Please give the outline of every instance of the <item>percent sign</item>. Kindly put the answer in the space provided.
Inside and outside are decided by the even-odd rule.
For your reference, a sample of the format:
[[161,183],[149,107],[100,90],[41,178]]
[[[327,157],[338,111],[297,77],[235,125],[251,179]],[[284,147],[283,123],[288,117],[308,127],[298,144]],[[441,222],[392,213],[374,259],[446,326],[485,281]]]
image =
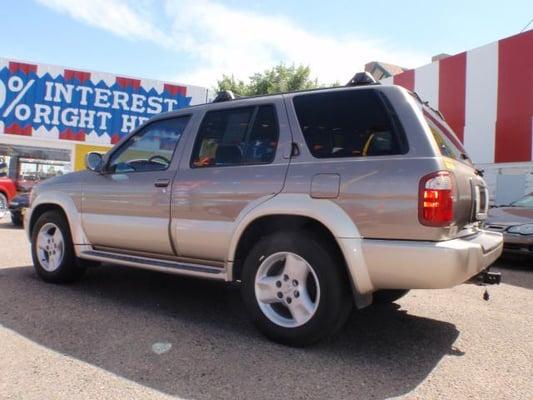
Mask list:
[[[35,80],[33,79],[24,84],[24,82],[21,77],[16,76],[12,76],[8,81],[8,89],[15,93],[19,92],[14,99],[10,102],[4,111],[2,115],[3,117],[7,117],[20,102],[29,89],[31,88]],[[26,119],[25,117],[20,119]]]

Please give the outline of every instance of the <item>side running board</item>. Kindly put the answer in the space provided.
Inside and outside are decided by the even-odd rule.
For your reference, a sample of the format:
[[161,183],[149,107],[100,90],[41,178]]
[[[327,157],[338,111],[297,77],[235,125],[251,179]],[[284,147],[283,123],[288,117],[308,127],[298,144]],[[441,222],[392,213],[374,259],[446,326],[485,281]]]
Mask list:
[[194,276],[211,279],[223,280],[227,280],[227,275],[225,269],[211,266],[179,262],[174,261],[120,254],[107,251],[91,250],[81,252],[80,257],[84,259],[113,263],[132,267],[182,275]]

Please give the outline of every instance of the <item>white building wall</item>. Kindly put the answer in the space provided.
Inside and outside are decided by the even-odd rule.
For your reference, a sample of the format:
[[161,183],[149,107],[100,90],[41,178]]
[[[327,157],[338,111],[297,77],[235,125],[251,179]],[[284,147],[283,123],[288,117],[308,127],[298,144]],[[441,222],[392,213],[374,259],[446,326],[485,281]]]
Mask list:
[[498,82],[498,42],[490,44],[467,52],[466,82],[465,117],[464,144],[470,156],[475,163],[493,163],[495,155],[495,134],[497,110]]
[[435,62],[421,67],[416,70],[415,77],[415,91],[423,100],[428,102],[431,107],[438,109],[439,105],[439,62]]
[[[503,163],[497,164],[493,163],[487,164],[476,164],[477,168],[484,170],[484,178],[488,185],[491,204],[502,205],[501,198],[505,197],[509,197],[511,201],[517,200],[517,199],[526,194],[533,192],[533,162],[524,162],[522,163]],[[504,194],[497,191],[499,180],[504,179],[511,175],[515,177],[523,177],[515,180],[521,184],[512,188],[514,192],[509,196],[503,196]],[[505,193],[506,195],[510,193]]]

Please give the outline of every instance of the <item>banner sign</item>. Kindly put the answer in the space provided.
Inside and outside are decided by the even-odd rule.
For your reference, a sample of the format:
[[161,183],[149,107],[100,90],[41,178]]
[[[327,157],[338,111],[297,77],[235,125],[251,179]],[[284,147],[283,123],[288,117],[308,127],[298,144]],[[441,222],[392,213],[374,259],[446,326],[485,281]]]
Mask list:
[[106,144],[112,144],[154,115],[182,108],[192,104],[205,102],[207,95],[207,89],[198,87],[178,85],[161,82],[121,77],[108,74],[79,71],[55,67],[7,61],[0,63],[0,129],[0,133]]

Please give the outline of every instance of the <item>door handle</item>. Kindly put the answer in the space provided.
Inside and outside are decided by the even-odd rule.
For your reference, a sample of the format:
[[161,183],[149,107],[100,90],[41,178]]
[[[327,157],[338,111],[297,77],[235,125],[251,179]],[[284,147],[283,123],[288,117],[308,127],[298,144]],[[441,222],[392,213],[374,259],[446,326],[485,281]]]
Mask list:
[[169,183],[170,183],[170,179],[156,179],[154,183],[155,188],[156,187],[163,188],[168,187]]

